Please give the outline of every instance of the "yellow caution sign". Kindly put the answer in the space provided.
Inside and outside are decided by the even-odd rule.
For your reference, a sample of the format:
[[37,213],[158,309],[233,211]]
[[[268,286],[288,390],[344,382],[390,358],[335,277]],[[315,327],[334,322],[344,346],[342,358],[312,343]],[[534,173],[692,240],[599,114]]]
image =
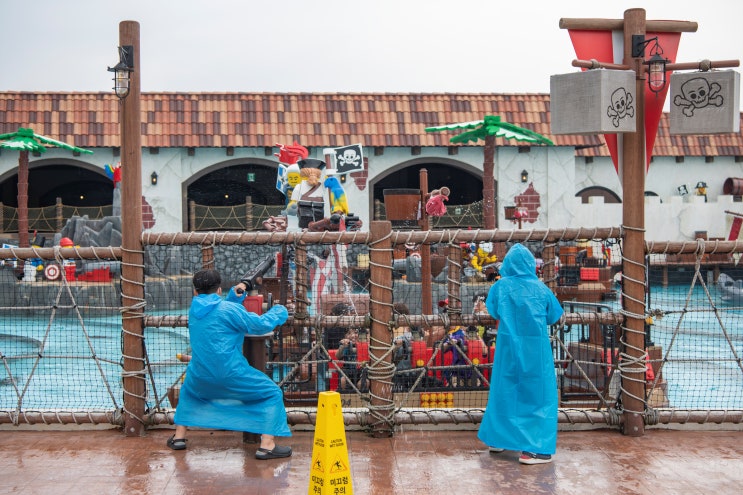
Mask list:
[[318,406],[312,456],[312,464],[310,470],[309,495],[337,494],[352,495],[353,491],[347,445],[341,405],[340,395],[336,392],[320,392],[318,399]]

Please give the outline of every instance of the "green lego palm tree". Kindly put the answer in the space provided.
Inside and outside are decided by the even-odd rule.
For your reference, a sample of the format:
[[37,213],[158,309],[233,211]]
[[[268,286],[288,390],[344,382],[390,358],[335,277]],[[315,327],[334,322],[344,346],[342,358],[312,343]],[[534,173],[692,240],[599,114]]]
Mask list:
[[17,132],[12,133],[0,134],[0,148],[15,150],[19,151],[18,188],[18,235],[19,247],[29,247],[28,200],[29,152],[35,152],[42,153],[46,152],[46,145],[57,147],[79,153],[94,153],[91,151],[79,148],[51,138],[36,134],[30,128],[19,128]]
[[426,132],[454,131],[463,129],[467,131],[452,137],[449,142],[458,143],[476,142],[481,139],[485,141],[484,152],[483,177],[483,220],[485,229],[495,229],[494,163],[495,151],[495,138],[513,139],[537,144],[554,145],[551,140],[533,131],[502,121],[500,116],[485,116],[483,120],[452,124],[442,126],[425,128]]

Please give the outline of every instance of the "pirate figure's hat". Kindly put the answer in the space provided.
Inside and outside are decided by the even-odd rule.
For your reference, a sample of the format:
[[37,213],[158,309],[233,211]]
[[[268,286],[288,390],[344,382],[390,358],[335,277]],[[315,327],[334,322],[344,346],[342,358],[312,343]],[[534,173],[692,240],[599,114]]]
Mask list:
[[322,170],[326,167],[326,163],[324,161],[317,159],[311,159],[307,158],[309,159],[304,159],[297,162],[300,168],[314,168]]

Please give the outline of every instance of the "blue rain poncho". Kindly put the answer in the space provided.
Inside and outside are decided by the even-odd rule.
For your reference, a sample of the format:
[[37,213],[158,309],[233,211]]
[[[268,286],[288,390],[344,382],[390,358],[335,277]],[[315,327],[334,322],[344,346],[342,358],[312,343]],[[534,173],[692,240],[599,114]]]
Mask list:
[[173,423],[178,425],[239,431],[278,436],[291,436],[283,401],[283,392],[265,373],[250,366],[242,352],[244,335],[265,335],[287,320],[288,314],[285,306],[275,305],[262,315],[247,311],[241,303],[245,296],[238,296],[231,289],[225,301],[217,294],[202,294],[194,297],[189,312],[189,330],[192,358],[188,365],[184,382],[181,388]]
[[561,304],[549,289],[536,275],[536,260],[524,245],[516,244],[507,252],[500,270],[501,279],[492,285],[486,300],[487,310],[493,318],[500,321],[498,329],[488,403],[477,436],[490,447],[552,455],[556,451],[558,403],[554,362],[549,336],[548,324],[555,324],[563,314]]

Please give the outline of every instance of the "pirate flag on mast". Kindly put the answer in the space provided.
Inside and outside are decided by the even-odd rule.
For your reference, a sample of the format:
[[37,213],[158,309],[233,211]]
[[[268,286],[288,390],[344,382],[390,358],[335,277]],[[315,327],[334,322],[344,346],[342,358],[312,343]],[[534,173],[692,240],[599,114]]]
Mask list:
[[363,161],[362,144],[356,144],[332,149],[335,155],[335,174],[342,175],[348,174],[349,172],[363,171]]

